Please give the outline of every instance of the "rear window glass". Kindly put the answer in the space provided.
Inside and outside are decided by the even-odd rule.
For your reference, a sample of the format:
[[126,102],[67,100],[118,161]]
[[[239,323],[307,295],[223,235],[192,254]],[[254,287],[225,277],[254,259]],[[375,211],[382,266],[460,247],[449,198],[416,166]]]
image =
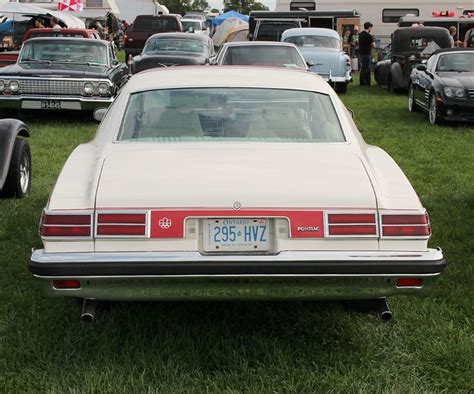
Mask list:
[[263,22],[259,27],[257,34],[256,40],[261,41],[281,41],[281,36],[284,31],[292,28],[296,28],[301,27],[296,23],[275,23]]
[[125,112],[119,137],[120,141],[138,142],[142,141],[160,143],[186,141],[224,141],[228,140],[247,141],[298,142],[344,142],[345,138],[332,102],[328,95],[312,92],[291,90],[251,88],[199,88],[191,89],[154,90],[132,94]]
[[65,33],[57,32],[53,33],[45,32],[37,32],[33,33],[30,33],[28,37],[28,38],[47,37],[65,37],[84,38],[84,34],[80,33]]
[[263,45],[243,45],[241,46],[229,46],[222,61],[222,65],[264,65],[300,68],[306,69],[306,65],[296,48],[291,46]]
[[176,31],[180,30],[176,18],[159,17],[155,17],[149,16],[151,17],[138,17],[133,24],[133,31],[151,31],[155,32],[162,31]]

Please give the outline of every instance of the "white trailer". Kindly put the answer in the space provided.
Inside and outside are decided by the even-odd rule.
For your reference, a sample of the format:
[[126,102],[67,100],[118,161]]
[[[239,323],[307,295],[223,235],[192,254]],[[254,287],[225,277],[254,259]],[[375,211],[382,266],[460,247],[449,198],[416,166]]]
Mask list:
[[400,17],[408,15],[420,16],[424,18],[431,16],[433,11],[454,11],[458,16],[470,11],[474,13],[474,0],[463,1],[459,0],[390,0],[315,0],[277,0],[275,11],[306,10],[314,10],[319,11],[345,9],[356,9],[360,14],[360,30],[363,30],[363,22],[370,21],[373,25],[372,34],[384,44],[389,43],[391,33],[396,29]]

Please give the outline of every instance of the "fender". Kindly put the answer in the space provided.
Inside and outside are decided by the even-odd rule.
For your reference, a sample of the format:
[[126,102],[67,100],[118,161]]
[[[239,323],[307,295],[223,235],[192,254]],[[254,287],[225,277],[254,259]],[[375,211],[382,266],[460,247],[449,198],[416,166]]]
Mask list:
[[403,71],[402,68],[398,62],[394,62],[391,66],[390,69],[390,73],[392,84],[393,89],[396,90],[402,89],[406,89],[408,85],[403,75]]
[[15,141],[18,136],[29,137],[30,133],[28,128],[22,121],[15,119],[4,119],[0,121],[0,190],[2,189],[8,173],[12,153]]

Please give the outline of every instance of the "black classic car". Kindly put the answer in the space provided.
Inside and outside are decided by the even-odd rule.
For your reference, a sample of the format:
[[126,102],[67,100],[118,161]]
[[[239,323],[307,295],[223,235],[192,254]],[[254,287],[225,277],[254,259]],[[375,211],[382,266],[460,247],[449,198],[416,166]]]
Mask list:
[[378,62],[375,69],[375,76],[378,86],[387,87],[389,91],[393,92],[403,90],[408,88],[408,82],[412,69],[425,60],[435,51],[441,48],[447,48],[451,47],[451,43],[448,30],[440,27],[404,27],[396,29],[392,35],[391,49],[389,58]]
[[112,103],[117,92],[128,79],[128,71],[126,65],[118,62],[109,43],[105,41],[80,38],[71,38],[49,37],[31,39],[24,43],[20,55],[16,64],[0,69],[0,109],[29,110],[33,109],[46,110],[87,110],[92,111],[98,108],[107,107]]
[[141,54],[134,57],[131,63],[132,72],[135,73],[148,69],[158,67],[166,67],[184,65],[200,65],[209,64],[210,59],[215,53],[212,39],[205,35],[190,33],[159,33],[149,37]]
[[14,196],[21,198],[27,195],[30,189],[31,181],[31,155],[29,145],[27,139],[30,135],[28,128],[24,123],[16,119],[2,119],[0,122],[0,196],[12,197]]
[[409,82],[409,91],[408,106],[410,113],[420,109],[428,112],[430,124],[437,124],[442,120],[465,121],[474,121],[474,49],[453,48],[436,51],[425,64],[419,65],[412,71]]

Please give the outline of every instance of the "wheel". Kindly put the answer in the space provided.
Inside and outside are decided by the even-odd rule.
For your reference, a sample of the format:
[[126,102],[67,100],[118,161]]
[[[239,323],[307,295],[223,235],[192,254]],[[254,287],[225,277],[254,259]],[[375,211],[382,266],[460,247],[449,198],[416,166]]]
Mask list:
[[433,93],[430,97],[429,106],[429,120],[432,125],[435,125],[440,123],[440,119],[438,114],[438,110],[436,100],[436,95],[437,94]]
[[3,188],[2,193],[8,196],[15,196],[19,198],[25,197],[29,193],[31,184],[31,154],[29,145],[27,140],[17,137],[14,144],[8,174]]
[[408,100],[408,108],[409,112],[416,112],[418,109],[415,100],[415,90],[412,83],[409,87]]
[[347,84],[345,83],[336,83],[335,90],[337,93],[344,94],[347,92]]

